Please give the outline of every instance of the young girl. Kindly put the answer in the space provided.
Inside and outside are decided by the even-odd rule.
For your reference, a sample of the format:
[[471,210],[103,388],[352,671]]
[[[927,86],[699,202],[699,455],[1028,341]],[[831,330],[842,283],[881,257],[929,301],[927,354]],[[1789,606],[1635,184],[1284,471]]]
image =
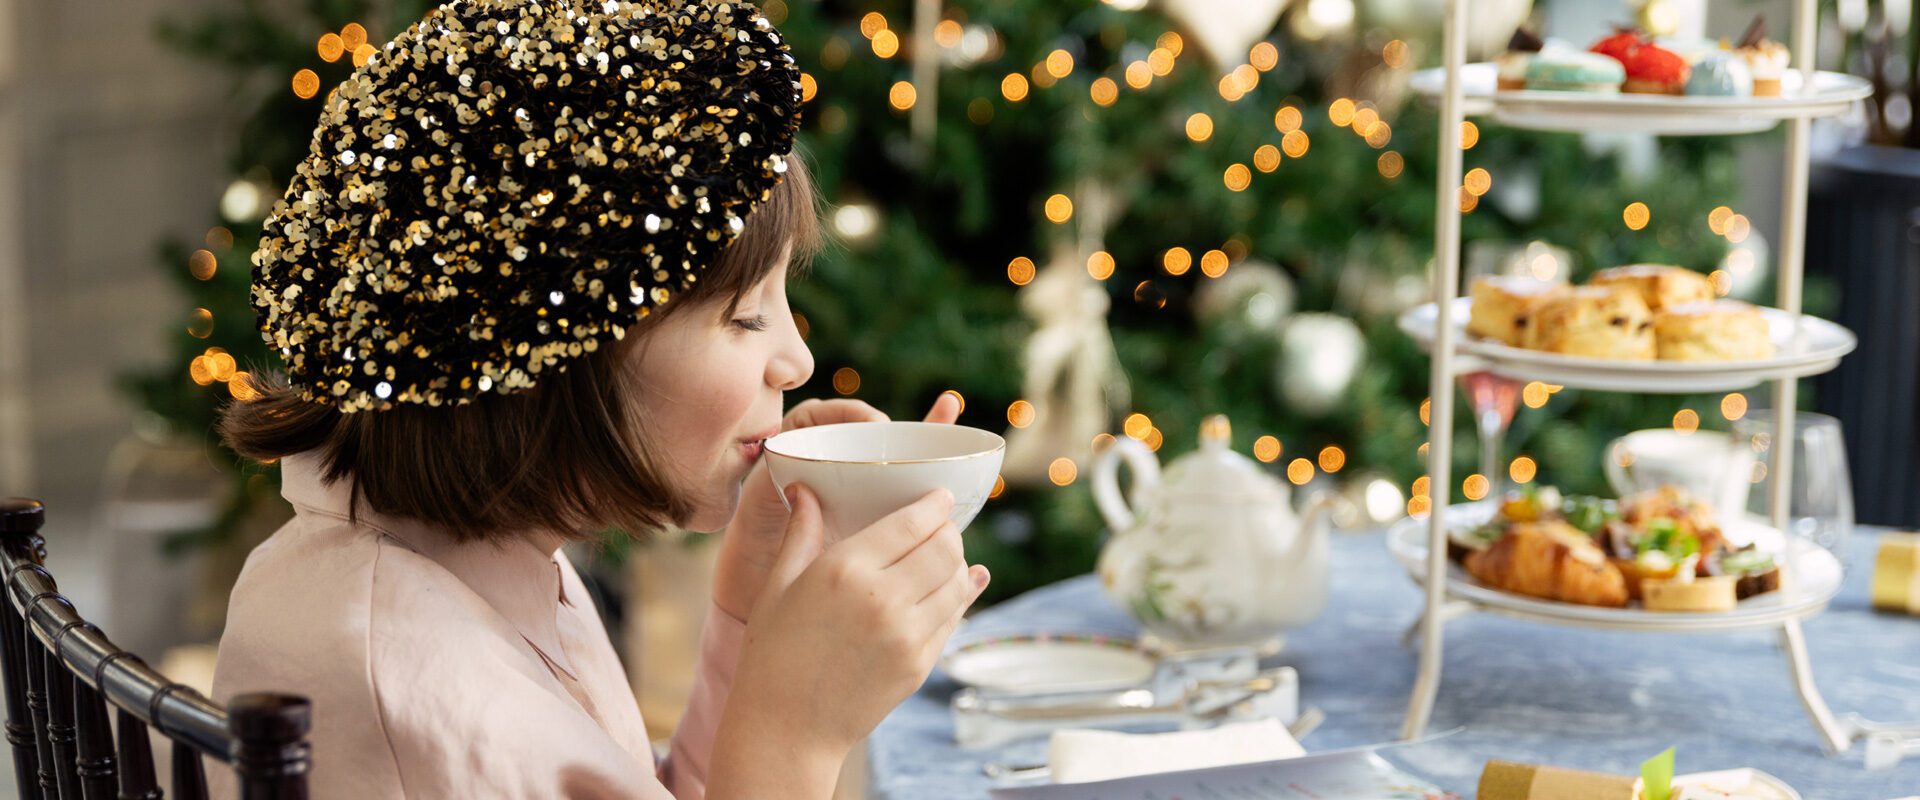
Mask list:
[[[725,0],[464,0],[440,7],[388,45],[329,96],[309,155],[267,224],[255,261],[254,298],[266,339],[285,361],[285,377],[256,381],[257,398],[228,408],[220,430],[238,453],[279,466],[296,517],[253,552],[233,592],[214,682],[216,700],[261,689],[303,694],[313,701],[311,785],[318,797],[459,797],[826,798],[847,752],[924,679],[953,626],[987,583],[985,569],[965,564],[946,492],[934,493],[828,548],[814,496],[798,486],[783,502],[759,462],[761,441],[787,428],[885,417],[859,401],[806,401],[783,414],[782,392],[805,383],[814,364],[794,325],[784,288],[790,266],[818,247],[814,187],[792,148],[799,107],[798,72],[777,32],[750,6]],[[692,700],[665,759],[655,759],[629,685],[585,589],[558,547],[609,526],[637,532],[667,524],[725,531]],[[944,399],[927,418],[951,423],[958,403]]]

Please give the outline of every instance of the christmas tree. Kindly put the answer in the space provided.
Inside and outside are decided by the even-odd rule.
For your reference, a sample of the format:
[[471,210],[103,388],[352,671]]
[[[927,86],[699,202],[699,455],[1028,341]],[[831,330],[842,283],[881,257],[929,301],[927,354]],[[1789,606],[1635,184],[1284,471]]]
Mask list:
[[[1367,520],[1422,510],[1427,358],[1394,324],[1397,313],[1428,298],[1437,138],[1435,115],[1406,88],[1411,73],[1435,60],[1436,26],[1346,0],[1305,3],[1143,3],[1138,0],[878,0],[861,4],[767,0],[763,10],[785,32],[806,75],[803,141],[840,241],[791,292],[819,368],[799,396],[856,396],[900,418],[919,414],[943,390],[961,393],[964,424],[1010,432],[1008,479],[968,534],[969,556],[994,570],[996,597],[1090,570],[1104,530],[1086,489],[1094,455],[1111,436],[1134,436],[1168,457],[1190,449],[1205,415],[1229,415],[1236,445],[1294,483],[1351,493]],[[161,257],[191,297],[177,359],[131,381],[148,407],[188,431],[207,431],[237,369],[272,368],[247,303],[248,260],[263,215],[305,147],[325,93],[380,43],[424,12],[425,3],[339,0],[306,0],[292,17],[245,4],[169,25],[162,34],[187,52],[230,66],[246,123],[231,162],[236,182],[222,201],[224,224],[204,243],[168,243]],[[1744,295],[1761,272],[1748,220],[1724,206],[1738,183],[1729,149],[1707,140],[1668,139],[1606,159],[1592,152],[1612,144],[1569,135],[1509,132],[1483,120],[1464,133],[1469,174],[1448,198],[1467,208],[1465,241],[1549,242],[1574,279],[1595,268],[1644,260],[1689,265]],[[1606,439],[1639,426],[1719,424],[1745,411],[1745,396],[1636,397],[1528,385],[1506,446],[1507,478],[1603,492],[1598,466]],[[1456,497],[1487,492],[1463,413]],[[235,516],[276,482],[236,472]]]

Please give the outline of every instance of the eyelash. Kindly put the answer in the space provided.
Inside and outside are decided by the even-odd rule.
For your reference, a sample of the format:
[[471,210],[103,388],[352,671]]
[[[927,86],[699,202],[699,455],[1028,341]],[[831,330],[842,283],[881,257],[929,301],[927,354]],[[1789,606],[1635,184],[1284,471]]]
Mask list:
[[732,320],[732,324],[741,329],[749,331],[764,331],[767,327],[767,320],[765,316],[756,316],[748,318],[736,319]]

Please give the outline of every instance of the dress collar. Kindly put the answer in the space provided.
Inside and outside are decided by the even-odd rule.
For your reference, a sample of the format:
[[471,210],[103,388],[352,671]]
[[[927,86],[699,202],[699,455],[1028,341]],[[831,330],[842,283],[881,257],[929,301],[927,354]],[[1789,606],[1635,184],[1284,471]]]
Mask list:
[[[543,658],[571,679],[579,680],[560,642],[558,617],[562,605],[576,605],[567,596],[556,551],[544,551],[533,536],[510,536],[505,542],[459,541],[447,529],[411,518],[382,514],[371,509],[362,497],[357,509],[357,525],[378,531],[446,569],[500,613]],[[349,481],[325,482],[320,456],[306,452],[282,459],[282,495],[299,511],[347,520],[353,489]]]

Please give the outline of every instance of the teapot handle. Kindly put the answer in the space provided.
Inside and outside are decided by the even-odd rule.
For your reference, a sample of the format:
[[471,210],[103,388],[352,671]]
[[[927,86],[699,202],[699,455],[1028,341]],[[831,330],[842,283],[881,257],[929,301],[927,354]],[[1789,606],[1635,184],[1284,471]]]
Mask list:
[[[1135,519],[1134,508],[1138,506],[1142,498],[1151,496],[1158,485],[1160,474],[1160,465],[1153,453],[1143,444],[1129,437],[1120,437],[1095,459],[1091,485],[1093,496],[1111,531],[1117,535],[1131,528]],[[1127,496],[1131,501],[1123,499],[1118,484],[1117,468],[1123,458],[1131,470],[1131,484]]]

